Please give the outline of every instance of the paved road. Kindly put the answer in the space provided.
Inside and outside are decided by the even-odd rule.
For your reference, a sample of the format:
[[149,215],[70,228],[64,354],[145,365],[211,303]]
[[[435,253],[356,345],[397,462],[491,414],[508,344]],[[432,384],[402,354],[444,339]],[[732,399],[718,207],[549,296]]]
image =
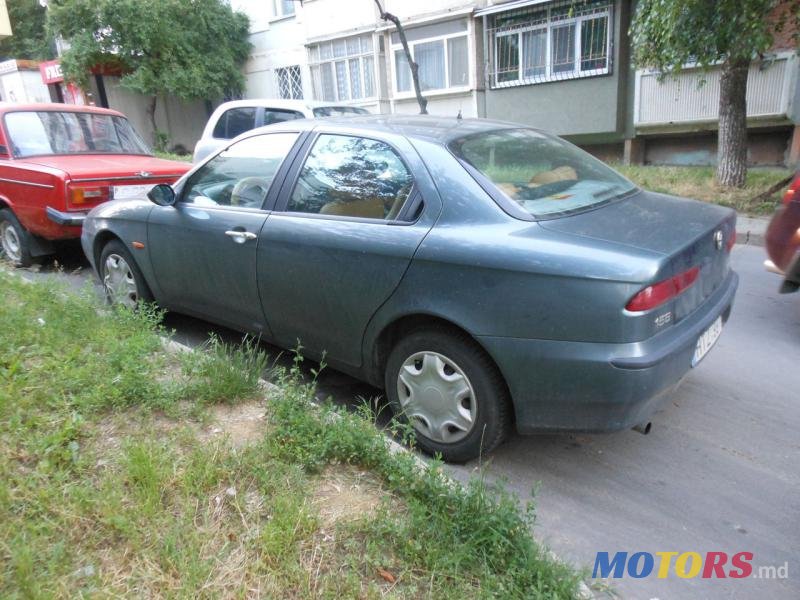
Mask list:
[[[708,598],[800,598],[800,295],[777,295],[777,278],[762,270],[763,250],[757,247],[735,246],[732,261],[742,280],[733,313],[715,349],[688,377],[653,420],[653,430],[647,437],[632,431],[609,435],[556,435],[532,437],[514,436],[484,464],[488,478],[502,478],[525,501],[536,487],[537,524],[535,534],[563,558],[591,568],[597,551],[752,552],[754,565],[788,565],[789,580],[679,579],[672,572],[668,578],[624,579],[613,582],[610,587],[622,597],[639,599]],[[328,369],[320,381],[321,393],[345,403],[356,397],[372,398],[381,392]],[[194,319],[170,314],[167,325],[176,329],[178,340],[194,344],[204,340],[209,330],[235,341],[240,335]],[[466,478],[479,467],[475,463],[452,469],[457,478]],[[75,286],[85,285],[85,275],[63,275]],[[68,271],[82,264],[78,257],[63,258]]]

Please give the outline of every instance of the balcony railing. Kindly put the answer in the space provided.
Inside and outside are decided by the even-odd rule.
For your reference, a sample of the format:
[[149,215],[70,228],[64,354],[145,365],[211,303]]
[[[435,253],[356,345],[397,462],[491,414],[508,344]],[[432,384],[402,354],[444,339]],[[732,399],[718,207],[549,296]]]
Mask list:
[[[690,68],[674,76],[669,74],[660,82],[656,71],[636,71],[634,115],[634,125],[639,128],[700,125],[718,120],[719,108],[719,89],[721,69],[717,67],[707,71],[697,68]],[[783,53],[752,64],[748,74],[747,97],[747,120],[761,119],[779,121],[787,119],[797,83],[798,60],[794,53]]]

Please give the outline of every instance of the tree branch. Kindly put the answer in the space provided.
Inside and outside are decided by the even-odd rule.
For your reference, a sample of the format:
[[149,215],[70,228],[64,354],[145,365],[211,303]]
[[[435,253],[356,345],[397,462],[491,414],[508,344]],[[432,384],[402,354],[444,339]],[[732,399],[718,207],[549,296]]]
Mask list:
[[385,12],[379,0],[374,0],[380,14],[380,19],[393,23],[397,30],[411,73],[417,102],[420,108],[420,114],[428,114],[427,109],[427,101],[422,95],[420,89],[417,63],[413,60],[404,29],[398,17],[391,13]]

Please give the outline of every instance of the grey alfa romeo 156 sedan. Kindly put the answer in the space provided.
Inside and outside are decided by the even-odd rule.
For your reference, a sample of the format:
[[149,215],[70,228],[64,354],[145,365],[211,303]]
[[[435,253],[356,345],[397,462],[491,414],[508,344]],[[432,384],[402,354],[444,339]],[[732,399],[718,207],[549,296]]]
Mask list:
[[718,206],[644,191],[593,157],[559,138],[511,122],[427,117],[369,116],[320,121],[298,120],[247,132],[201,163],[172,186],[157,185],[146,200],[112,201],[92,210],[83,227],[82,244],[111,301],[130,306],[146,301],[245,331],[288,349],[301,342],[310,358],[325,356],[328,365],[384,388],[396,416],[413,424],[420,448],[451,461],[465,461],[494,449],[514,426],[521,433],[556,431],[602,432],[644,425],[658,406],[659,399],[708,353],[729,315],[739,279],[728,264],[735,233],[735,212]]

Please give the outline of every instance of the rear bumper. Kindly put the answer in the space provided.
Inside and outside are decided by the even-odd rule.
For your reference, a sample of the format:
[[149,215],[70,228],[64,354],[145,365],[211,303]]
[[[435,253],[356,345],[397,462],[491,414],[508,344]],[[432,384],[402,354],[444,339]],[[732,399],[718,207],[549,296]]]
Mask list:
[[605,432],[628,428],[647,421],[663,398],[689,372],[698,337],[720,316],[726,321],[730,313],[738,283],[738,277],[733,271],[702,307],[667,330],[645,341],[625,344],[612,344],[491,337],[479,337],[480,341],[497,363],[506,379],[514,402],[518,430],[522,433],[542,431],[566,431]]
[[45,208],[48,219],[61,226],[82,226],[87,214],[86,212],[63,212],[49,206]]

